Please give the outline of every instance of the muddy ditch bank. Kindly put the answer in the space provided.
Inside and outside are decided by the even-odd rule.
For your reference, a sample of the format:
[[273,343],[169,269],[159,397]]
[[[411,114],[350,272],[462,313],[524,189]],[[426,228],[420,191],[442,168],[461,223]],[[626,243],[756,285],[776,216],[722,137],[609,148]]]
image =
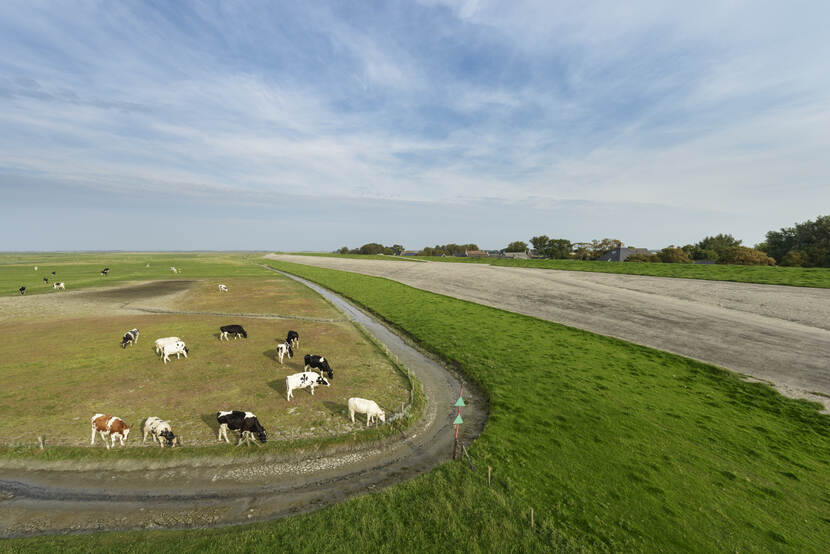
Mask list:
[[[115,462],[37,462],[30,460],[0,460],[0,538],[113,530],[210,527],[279,518],[327,506],[359,494],[375,492],[426,472],[452,457],[454,407],[463,378],[451,372],[371,316],[336,295],[312,283],[293,277],[314,289],[383,344],[421,382],[427,403],[421,418],[401,435],[377,443],[346,447],[334,447],[312,452],[297,452],[280,456],[253,456],[247,459],[210,457],[171,461],[120,460]],[[468,446],[483,430],[487,417],[486,397],[470,383],[464,380],[465,407],[461,441]]]

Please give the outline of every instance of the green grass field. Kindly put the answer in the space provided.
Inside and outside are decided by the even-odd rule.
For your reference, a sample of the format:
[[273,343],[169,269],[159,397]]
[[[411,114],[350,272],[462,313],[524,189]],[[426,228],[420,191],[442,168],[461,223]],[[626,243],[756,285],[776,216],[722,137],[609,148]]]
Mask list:
[[[0,548],[82,552],[104,550],[193,552],[204,550],[267,552],[279,551],[486,552],[592,551],[677,552],[825,552],[830,536],[830,417],[819,413],[816,405],[784,398],[765,385],[746,383],[730,372],[685,358],[520,315],[413,289],[388,280],[272,261],[270,265],[310,278],[363,304],[466,373],[488,392],[491,411],[488,426],[469,450],[478,471],[471,473],[465,462],[449,462],[409,482],[312,513],[278,521],[214,530],[115,533],[5,541]],[[493,467],[493,486],[487,486],[487,466]],[[535,528],[530,528],[530,508],[535,510]]]
[[408,257],[319,254],[315,256],[347,257],[363,259],[397,259],[413,261],[431,261],[449,263],[475,263],[499,266],[608,273],[696,279],[823,288],[830,288],[830,268],[813,268],[725,265],[608,262],[569,260],[505,259],[485,258],[437,257]]
[[[18,295],[18,288],[26,285],[28,295],[45,293],[60,294],[51,287],[54,281],[66,282],[66,291],[98,286],[119,281],[132,280],[165,279],[222,278],[250,276],[263,276],[262,269],[246,261],[254,254],[248,253],[94,253],[0,253],[0,296]],[[173,274],[169,268],[171,266],[183,269],[181,274]],[[110,273],[105,277],[100,275],[101,270],[110,266]],[[43,284],[43,277],[49,278],[49,284]]]

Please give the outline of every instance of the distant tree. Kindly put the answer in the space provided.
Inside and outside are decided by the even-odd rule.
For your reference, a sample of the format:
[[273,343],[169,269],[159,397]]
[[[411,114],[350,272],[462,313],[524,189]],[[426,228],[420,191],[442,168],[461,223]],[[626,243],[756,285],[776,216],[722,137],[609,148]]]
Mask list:
[[375,255],[380,253],[384,253],[385,248],[382,244],[376,243],[367,243],[360,247],[359,253],[365,255]]
[[419,253],[419,255],[428,256],[439,256],[444,255],[451,256],[457,254],[462,254],[466,251],[471,250],[479,250],[479,248],[476,244],[472,243],[460,245],[453,243],[449,243],[444,245],[436,245],[433,247],[424,247]]
[[740,246],[735,246],[725,250],[721,256],[718,263],[728,264],[749,265],[775,265],[776,261],[765,253],[748,247]]
[[807,261],[807,255],[803,251],[795,250],[791,250],[786,253],[780,263],[781,266],[802,267]]
[[564,239],[550,239],[544,252],[546,256],[555,259],[566,259],[570,257],[573,248],[571,241]]
[[345,254],[349,253],[349,248],[346,246],[344,246],[339,249],[336,252],[340,254]]
[[528,243],[521,241],[516,241],[509,243],[505,250],[507,252],[525,252],[528,248]]
[[797,251],[802,253],[805,259],[803,266],[808,267],[830,267],[830,216],[818,216],[815,221],[809,220],[789,228],[783,228],[779,231],[771,231],[766,234],[768,248],[766,253],[782,263],[785,256],[789,251]]
[[604,238],[600,241],[596,240],[592,240],[590,248],[591,254],[591,259],[597,259],[605,254],[614,250],[615,249],[623,246],[623,242],[617,239]]
[[550,239],[547,235],[540,235],[540,236],[531,237],[530,241],[533,247],[537,254],[547,256],[546,250],[547,250]]
[[405,250],[404,246],[398,244],[394,244],[391,248],[393,256],[394,255],[399,255]]
[[580,260],[587,260],[592,259],[592,254],[591,243],[579,242],[581,243],[574,243],[573,247],[572,258]]
[[[695,259],[711,259],[717,261],[727,249],[740,246],[742,241],[734,238],[731,234],[720,234],[710,237],[706,237],[695,245],[697,249],[697,254],[692,256]],[[710,252],[715,252],[716,254],[713,258]],[[703,257],[695,257],[697,256],[705,256]]]
[[671,245],[665,248],[664,248],[656,255],[659,260],[664,263],[692,263],[692,260],[688,253],[682,248]]

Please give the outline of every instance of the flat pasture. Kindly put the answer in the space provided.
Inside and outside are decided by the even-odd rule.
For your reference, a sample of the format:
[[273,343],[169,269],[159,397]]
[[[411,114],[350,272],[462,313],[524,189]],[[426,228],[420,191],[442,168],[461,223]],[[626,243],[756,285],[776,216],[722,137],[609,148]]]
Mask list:
[[[365,427],[363,423],[352,424],[347,418],[347,399],[352,396],[370,397],[391,412],[409,399],[408,382],[376,348],[341,314],[314,292],[291,280],[257,268],[262,276],[225,279],[231,292],[219,293],[215,279],[166,280],[98,289],[40,299],[8,298],[0,315],[0,333],[9,339],[0,342],[0,372],[4,377],[0,398],[0,452],[10,455],[81,458],[104,455],[89,448],[91,414],[102,412],[119,416],[133,427],[124,456],[141,443],[141,421],[153,415],[169,420],[187,447],[214,447],[216,443],[215,411],[235,409],[255,412],[268,431],[270,441],[262,451],[285,448],[287,443],[342,440]],[[295,391],[291,402],[286,401],[285,376],[302,371],[304,352],[327,356],[335,372],[331,387],[318,387],[312,397],[307,390]],[[153,352],[154,339],[174,335],[183,338],[190,350],[188,356],[165,363]],[[139,313],[139,307],[155,307],[160,294],[168,291],[170,282],[180,285],[161,307],[170,312],[259,313],[270,317],[165,313]],[[278,363],[274,349],[291,328],[301,335],[300,347],[294,358]],[[238,322],[248,331],[248,339],[218,340],[219,326]],[[141,332],[137,345],[120,348],[121,335],[136,326]],[[42,454],[32,447],[38,435],[45,436],[50,447]],[[39,300],[37,312],[27,311],[29,300]]]

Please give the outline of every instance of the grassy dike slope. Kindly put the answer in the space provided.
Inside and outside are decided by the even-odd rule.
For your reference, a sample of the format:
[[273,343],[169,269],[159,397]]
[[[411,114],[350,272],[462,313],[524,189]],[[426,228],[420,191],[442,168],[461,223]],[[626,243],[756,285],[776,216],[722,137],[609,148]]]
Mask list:
[[[352,551],[485,552],[565,550],[612,551],[777,551],[822,552],[830,539],[830,420],[808,403],[786,399],[764,385],[745,383],[729,372],[691,360],[536,319],[424,292],[388,280],[273,261],[273,266],[310,278],[368,307],[465,372],[489,392],[492,413],[484,434],[469,448],[478,470],[472,474],[464,463],[448,463],[427,474],[387,490],[309,514],[280,521],[216,530],[107,534],[8,541],[0,546],[85,551],[94,548],[165,551],[227,550],[272,551]],[[493,486],[487,487],[486,466],[493,466]],[[529,530],[529,508],[535,508],[535,530]]]

